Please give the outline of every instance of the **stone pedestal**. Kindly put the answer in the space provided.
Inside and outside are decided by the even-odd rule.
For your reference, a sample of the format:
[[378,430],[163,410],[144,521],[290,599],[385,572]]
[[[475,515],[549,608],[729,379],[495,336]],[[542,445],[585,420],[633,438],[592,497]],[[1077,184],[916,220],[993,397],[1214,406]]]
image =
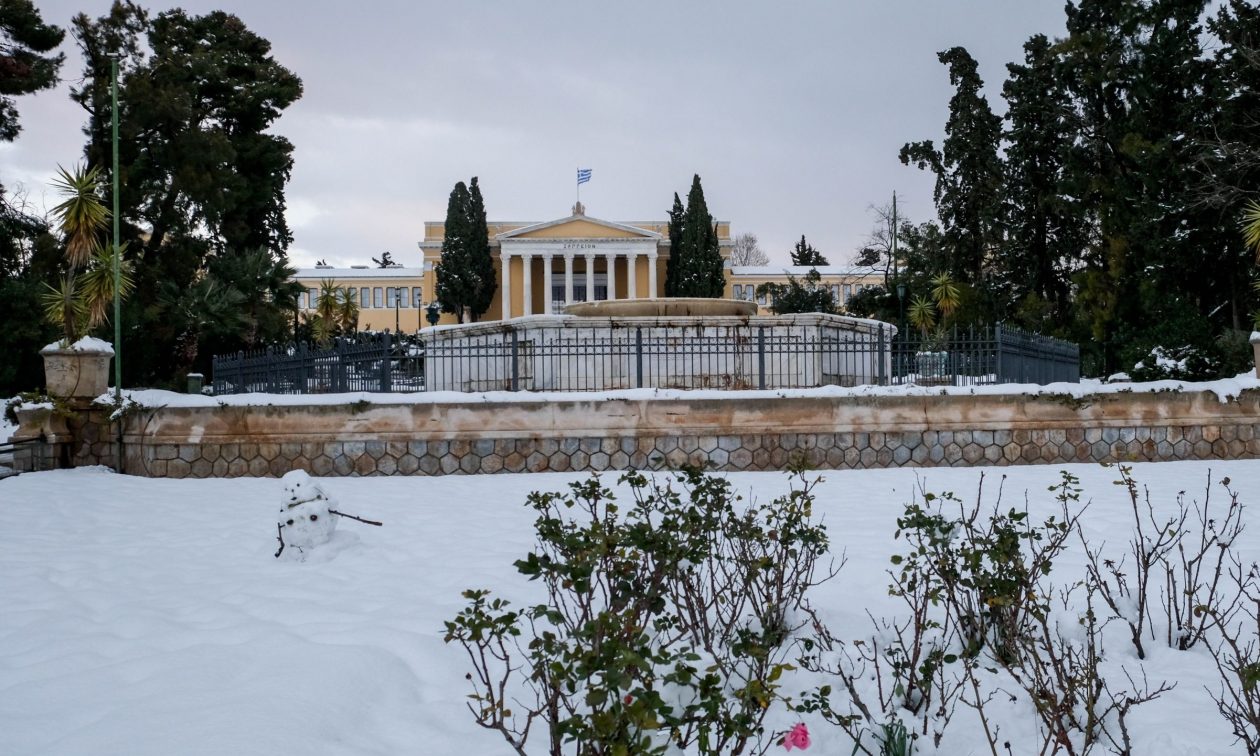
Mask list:
[[84,339],[68,347],[52,345],[40,350],[44,360],[47,394],[67,399],[93,399],[108,391],[110,362],[114,354],[112,347],[106,342]]

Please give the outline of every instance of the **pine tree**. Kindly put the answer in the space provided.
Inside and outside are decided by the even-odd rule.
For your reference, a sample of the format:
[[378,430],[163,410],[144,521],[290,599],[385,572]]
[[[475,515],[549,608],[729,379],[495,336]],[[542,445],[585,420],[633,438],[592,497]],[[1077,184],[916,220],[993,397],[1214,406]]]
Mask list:
[[811,245],[808,244],[804,235],[801,238],[796,244],[790,254],[793,266],[824,266],[828,265],[827,259]]
[[1193,183],[1192,168],[1214,106],[1203,97],[1213,76],[1200,55],[1204,0],[1157,0],[1141,4],[1110,0],[1086,0],[1067,7],[1069,37],[1059,45],[1062,52],[1061,72],[1076,104],[1078,140],[1068,165],[1069,189],[1088,209],[1090,240],[1084,251],[1077,305],[1097,351],[1098,367],[1107,372],[1129,368],[1153,346],[1210,342],[1207,315],[1219,304],[1212,272],[1223,241],[1218,219],[1204,213],[1185,189]]
[[980,282],[986,265],[1001,243],[1000,213],[1002,182],[1002,166],[998,151],[1001,134],[1001,119],[993,113],[981,92],[983,85],[975,59],[963,47],[955,47],[938,54],[938,59],[949,68],[950,80],[956,91],[951,100],[942,149],[938,151],[931,140],[905,144],[900,151],[901,162],[934,172],[936,176],[934,199],[951,255],[950,271],[957,280],[973,284]]
[[489,308],[497,287],[493,262],[489,249],[485,209],[477,181],[475,176],[471,183],[471,191],[462,181],[456,184],[449,197],[440,259],[435,268],[436,293],[443,312],[455,314],[461,322],[474,321]]
[[[677,247],[678,258],[674,267],[676,281],[673,296],[719,298],[724,294],[725,278],[716,230],[716,225],[708,211],[699,176],[695,174],[682,221],[681,242]],[[671,258],[675,250],[671,244]]]
[[[683,222],[685,210],[677,192],[675,192],[673,204],[669,213],[668,233],[671,245],[669,258],[667,259],[664,292],[667,297],[677,296],[679,273],[678,262],[681,256],[683,229]],[[649,295],[654,297],[657,293],[653,292]]]

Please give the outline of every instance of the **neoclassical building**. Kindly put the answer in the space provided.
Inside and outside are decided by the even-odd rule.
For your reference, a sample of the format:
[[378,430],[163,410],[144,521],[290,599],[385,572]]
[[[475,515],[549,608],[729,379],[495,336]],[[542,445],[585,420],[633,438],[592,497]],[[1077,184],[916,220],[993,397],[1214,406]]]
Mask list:
[[[498,290],[483,320],[504,319],[526,315],[559,313],[567,303],[596,300],[645,298],[663,296],[665,266],[671,250],[667,222],[615,222],[589,217],[579,202],[568,217],[544,222],[488,222],[491,253],[497,260]],[[432,301],[436,291],[431,271],[440,258],[444,232],[444,222],[426,222],[424,240],[419,243],[425,274],[424,287],[427,301]],[[729,222],[717,222],[718,245],[724,260],[729,256],[732,245]],[[446,316],[442,323],[454,322],[453,316]]]
[[[615,222],[587,216],[580,202],[567,217],[545,222],[488,222],[490,249],[496,261],[497,291],[482,321],[561,312],[567,303],[595,300],[663,297],[666,266],[671,250],[667,221]],[[325,279],[352,290],[360,306],[360,329],[393,329],[395,322],[406,332],[427,326],[423,309],[435,300],[434,265],[440,260],[445,222],[426,222],[418,266],[384,269],[367,267],[302,269],[296,278],[309,289],[303,309],[313,309],[314,294]],[[810,268],[785,266],[732,267],[726,263],[726,298],[754,300],[757,286],[767,282],[786,283],[788,275],[803,277]],[[882,276],[872,269],[841,266],[818,267],[824,285],[831,287],[838,302],[843,303],[864,287],[882,283]],[[728,261],[733,247],[729,221],[717,221],[717,233],[722,260]],[[455,316],[443,313],[439,324],[455,324]]]

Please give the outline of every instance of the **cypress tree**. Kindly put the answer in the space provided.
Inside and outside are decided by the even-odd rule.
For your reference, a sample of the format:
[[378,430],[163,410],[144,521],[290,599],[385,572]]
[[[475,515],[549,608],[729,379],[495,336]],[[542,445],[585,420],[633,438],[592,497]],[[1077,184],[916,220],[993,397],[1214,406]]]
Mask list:
[[681,243],[678,247],[678,258],[675,263],[676,283],[673,296],[717,298],[724,294],[725,280],[715,224],[708,211],[699,176],[695,174],[682,221]]
[[460,180],[451,191],[450,198],[446,200],[446,224],[442,240],[442,256],[432,268],[436,283],[437,301],[441,303],[443,312],[451,312],[460,323],[464,323],[465,313],[473,299],[473,286],[471,282],[469,248],[469,214],[467,210],[471,201],[465,182]]
[[[677,192],[675,191],[673,205],[669,213],[668,235],[671,243],[670,254],[666,264],[665,289],[665,296],[670,297],[677,296],[679,273],[678,261],[681,255],[683,230],[683,220],[685,211]],[[651,292],[651,296],[655,296],[655,292]]]
[[494,264],[489,245],[486,212],[477,177],[472,177],[469,189],[469,198],[466,221],[468,232],[468,251],[472,285],[472,297],[469,303],[472,318],[474,322],[489,309],[497,289],[497,282]]

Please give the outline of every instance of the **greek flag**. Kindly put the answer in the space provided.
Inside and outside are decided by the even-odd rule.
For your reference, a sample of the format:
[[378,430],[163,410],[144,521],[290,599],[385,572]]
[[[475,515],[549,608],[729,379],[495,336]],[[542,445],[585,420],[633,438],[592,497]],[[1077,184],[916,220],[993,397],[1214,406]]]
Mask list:
[[592,169],[583,169],[579,168],[577,171],[577,184],[580,185],[590,181],[592,176]]

